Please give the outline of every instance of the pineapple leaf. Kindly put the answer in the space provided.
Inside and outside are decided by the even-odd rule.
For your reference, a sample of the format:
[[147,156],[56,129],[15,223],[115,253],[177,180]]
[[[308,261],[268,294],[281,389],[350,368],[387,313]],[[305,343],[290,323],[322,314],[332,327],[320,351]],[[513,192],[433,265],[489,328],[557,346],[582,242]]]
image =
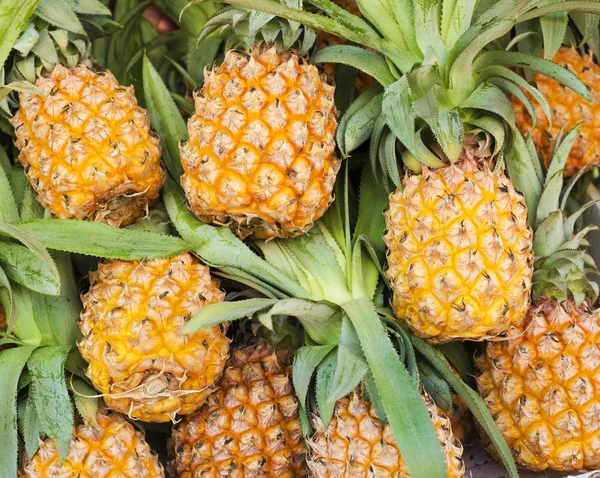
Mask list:
[[379,151],[380,161],[384,162],[384,167],[393,183],[396,188],[400,189],[401,187],[400,170],[396,156],[397,148],[396,149],[397,138],[387,130],[384,139],[380,143],[380,149]]
[[[600,199],[596,200],[592,200],[583,205],[566,219],[564,224],[565,232],[566,237],[571,238],[563,247],[569,247],[569,243],[573,242],[573,244],[577,243],[579,239],[579,233],[581,235],[581,230],[576,237],[570,237],[573,235],[575,228],[575,224],[577,220],[584,212],[592,206],[596,204],[600,203]],[[583,229],[582,231],[586,231],[586,233],[596,227],[590,225]],[[574,247],[579,247],[578,245]]]
[[554,252],[565,242],[566,238],[564,226],[564,221],[561,210],[557,210],[548,215],[543,221],[541,221],[536,229],[536,233],[534,236],[533,249],[536,256],[549,256]]
[[413,109],[411,89],[408,83],[408,78],[403,76],[387,88],[384,93],[382,107],[382,111],[391,130],[404,146],[411,151],[415,151],[415,114]]
[[170,218],[180,235],[193,246],[193,251],[204,261],[210,265],[217,267],[231,267],[242,270],[247,271],[257,278],[295,297],[302,298],[310,298],[310,293],[285,273],[281,272],[251,251],[247,245],[233,234],[229,228],[223,227],[214,227],[206,224],[197,219],[189,209],[182,190],[172,179],[168,177],[163,193],[164,200]]
[[344,156],[345,158],[350,151],[347,151],[345,140],[345,134],[346,126],[352,116],[359,112],[363,108],[368,105],[371,100],[378,95],[382,88],[378,85],[372,85],[355,100],[345,112],[338,125],[336,136],[336,140],[338,147]]
[[262,281],[242,270],[230,267],[222,267],[214,271],[214,273],[224,278],[237,282],[255,290],[262,294],[267,298],[274,299],[282,299],[287,297],[287,295],[268,284]]
[[29,395],[23,399],[19,405],[18,414],[19,422],[19,426],[25,447],[25,451],[29,457],[33,457],[39,448],[40,439],[43,434],[40,421],[32,399],[32,395]]
[[553,155],[546,174],[546,179],[544,185],[545,188],[557,173],[561,172],[561,187],[562,185],[562,173],[572,148],[577,139],[583,122],[581,122],[569,131],[557,144],[557,146]]
[[0,241],[0,264],[10,279],[34,291],[55,296],[59,294],[61,289],[60,281],[36,255],[28,248],[17,243]]
[[382,237],[386,226],[383,213],[388,204],[389,191],[379,185],[375,177],[372,169],[365,167],[363,169],[359,193],[359,211],[357,223],[353,235],[353,243],[359,242],[363,236],[377,253],[378,263],[382,262],[385,255],[385,245]]
[[0,191],[4,191],[0,197],[0,222],[11,223],[19,221],[20,217],[16,200],[12,191],[8,176],[4,168],[0,167]]
[[27,362],[28,367],[32,380],[29,393],[32,397],[43,433],[53,439],[56,445],[61,462],[66,458],[72,437],[74,425],[73,408],[69,395],[65,378],[64,365],[71,346],[58,346],[56,347],[43,347],[35,350]]
[[183,329],[183,333],[193,333],[211,326],[251,316],[255,313],[277,304],[277,300],[269,299],[256,298],[254,299],[248,299],[239,301],[208,304],[200,308],[186,324]]
[[334,348],[317,367],[315,393],[318,409],[318,414],[323,422],[325,429],[328,427],[334,411],[335,403],[330,402],[329,398],[335,374],[335,370],[337,363],[337,352]]
[[[15,228],[24,236],[35,235],[37,241],[51,249],[93,256],[126,260],[135,260],[170,257],[189,251],[196,244],[187,242],[178,237],[141,230],[129,229],[119,229],[106,224],[77,220],[40,219],[20,223]],[[86,240],[82,241],[83,236]]]
[[371,99],[365,106],[361,108],[347,120],[344,125],[345,127],[343,132],[344,136],[344,145],[346,154],[356,149],[366,141],[370,137],[375,121],[381,114],[383,93],[380,93]]
[[[415,27],[415,21],[414,0],[381,0],[386,7],[386,12],[391,11],[400,32],[401,32],[403,41],[399,45],[407,51],[414,52],[418,49]],[[373,10],[372,12],[380,15],[383,10]],[[422,58],[416,58],[419,63]],[[366,13],[361,10],[363,15]]]
[[502,91],[496,86],[488,82],[484,82],[478,86],[476,90],[465,100],[460,104],[461,108],[471,108],[490,112],[499,116],[509,125],[514,127],[515,123],[515,115],[514,110],[510,101]]
[[539,18],[543,36],[544,54],[544,58],[548,60],[552,59],[562,44],[565,34],[568,22],[568,16],[566,12],[562,12],[545,15]]
[[396,45],[405,50],[409,50],[403,31],[406,27],[401,25],[401,22],[398,22],[391,3],[387,0],[356,0],[356,4],[364,17],[375,26],[376,30],[385,38],[391,41]]
[[66,1],[75,13],[82,15],[111,15],[111,10],[104,5],[98,0],[66,0]]
[[390,86],[396,79],[383,57],[377,54],[359,47],[350,45],[337,45],[324,48],[311,57],[311,61],[315,63],[339,63],[351,66],[364,72],[375,79],[379,83],[384,86]]
[[8,327],[5,336],[11,334],[13,329],[17,311],[16,303],[12,286],[3,268],[0,265],[0,302],[3,306],[7,315],[7,319]]
[[[548,102],[542,93],[536,88],[532,86],[523,78],[508,68],[501,66],[492,65],[485,68],[479,72],[480,79],[484,81],[488,80],[492,82],[493,78],[497,77],[515,84],[521,88],[508,88],[511,94],[519,95],[519,98],[526,106],[530,115],[534,118],[534,126],[535,124],[535,111],[530,101],[525,96],[522,90],[526,91],[535,99],[542,109],[548,121],[552,124],[552,115]],[[524,96],[527,101],[522,101]],[[503,89],[499,84],[495,84]],[[502,82],[503,86],[506,83]]]
[[30,233],[12,225],[0,222],[0,234],[14,239],[20,242],[30,250],[46,267],[50,273],[53,280],[57,283],[59,283],[59,273],[57,267],[49,253],[39,240],[39,238]]
[[424,388],[438,406],[444,410],[452,410],[452,398],[450,386],[444,379],[440,377],[429,363],[424,360],[419,360],[418,365],[420,373],[420,377]]
[[[371,137],[369,141],[369,156],[371,169],[374,175],[377,170],[377,162],[379,158],[379,151],[380,143],[386,134],[389,134],[389,130],[387,127],[386,121],[384,116],[380,115],[376,120],[371,133]],[[396,165],[396,172],[398,168]],[[361,216],[359,215],[359,221]],[[395,135],[394,140],[395,142]]]
[[339,310],[331,305],[324,302],[314,302],[306,300],[294,298],[290,298],[278,301],[266,314],[270,317],[278,315],[287,315],[296,317],[300,322],[308,335],[318,344],[337,344],[340,335],[341,323],[341,315]]
[[446,46],[451,50],[458,40],[467,30],[471,24],[474,12],[477,5],[477,0],[444,0],[442,8],[442,13],[441,36]]
[[580,95],[588,101],[591,101],[590,91],[586,85],[574,74],[570,71],[548,60],[531,56],[520,52],[493,51],[489,51],[481,54],[475,62],[474,66],[475,70],[481,70],[486,67],[494,65],[515,68],[522,68],[536,73],[540,73],[551,78],[568,87]]
[[467,382],[471,382],[474,374],[474,367],[471,358],[467,349],[462,343],[456,342],[451,342],[449,343],[437,345],[436,348],[443,353],[446,358],[459,373],[463,381]]
[[441,37],[439,28],[440,22],[439,0],[418,0],[414,2],[414,9],[416,40],[419,48],[424,58],[424,64],[432,64],[439,65],[440,69],[444,69],[448,55],[448,50]]
[[491,440],[503,464],[507,470],[511,478],[518,478],[519,475],[510,451],[506,442],[497,427],[493,419],[490,415],[484,402],[477,392],[464,383],[460,378],[455,375],[450,365],[442,353],[430,345],[423,340],[411,335],[410,338],[415,348],[437,371],[442,377],[464,401]]
[[35,11],[35,15],[51,25],[75,33],[85,35],[85,31],[82,26],[77,16],[66,0],[42,0],[41,2]]
[[24,178],[27,183],[24,188],[20,209],[21,220],[26,221],[34,219],[40,219],[44,217],[44,209],[37,200],[36,194],[24,175],[22,173],[22,178]]
[[348,11],[329,0],[308,0],[308,2],[328,15],[347,27],[360,32],[365,35],[375,38],[379,38],[379,33],[371,27],[368,23],[358,16],[350,13]]
[[[365,297],[343,304],[342,307],[352,322],[359,337],[362,348],[396,441],[412,476],[425,476],[433,478],[446,477],[446,468],[443,454],[427,409],[412,380],[387,335],[373,303]],[[423,460],[422,456],[427,456],[428,460]]]
[[293,371],[293,382],[295,391],[302,406],[306,406],[311,381],[317,367],[324,359],[336,346],[334,343],[329,345],[307,346],[300,347],[296,353],[294,358]]
[[143,83],[147,109],[150,113],[153,127],[159,134],[165,155],[165,162],[170,174],[178,181],[183,172],[179,151],[179,142],[187,139],[187,129],[184,121],[160,76],[146,55],[144,55],[143,64]]
[[548,217],[553,212],[559,210],[559,205],[560,195],[563,184],[563,172],[562,169],[555,172],[552,177],[547,177],[546,183],[542,192],[536,212],[536,221],[538,225]]
[[96,398],[97,392],[84,381],[80,378],[71,379],[71,387],[73,391],[73,397],[75,406],[79,414],[86,424],[98,425],[96,419],[99,406],[99,400]]
[[328,401],[333,404],[353,391],[358,387],[368,370],[360,345],[358,337],[348,317],[344,315],[342,319],[342,326],[337,349],[337,361],[335,375],[329,392]]
[[0,441],[3,447],[3,458],[0,462],[0,476],[9,477],[18,477],[18,461],[19,451],[17,421],[17,396],[20,376],[27,362],[34,350],[34,347],[18,347],[0,351],[0,411]]
[[[0,16],[0,70],[1,70],[13,47],[27,26],[34,11],[39,5],[41,0],[21,0],[17,2],[13,0],[0,0],[0,11],[3,13]],[[11,476],[13,475],[7,474],[4,476]]]
[[543,188],[543,184],[536,171],[536,165],[535,163],[539,161],[537,155],[533,156],[528,146],[520,133],[514,134],[514,141],[512,147],[508,152],[505,158],[510,177],[516,189],[524,195],[528,213],[528,221],[530,226],[534,227],[536,223],[536,211]]

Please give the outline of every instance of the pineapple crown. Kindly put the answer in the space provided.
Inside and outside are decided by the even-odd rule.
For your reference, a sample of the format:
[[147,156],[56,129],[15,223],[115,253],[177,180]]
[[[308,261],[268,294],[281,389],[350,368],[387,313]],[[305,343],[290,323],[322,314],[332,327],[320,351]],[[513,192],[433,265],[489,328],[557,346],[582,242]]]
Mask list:
[[[517,24],[568,9],[600,14],[600,4],[594,1],[562,2],[531,0],[421,0],[356,0],[364,19],[347,12],[328,0],[309,0],[311,4],[323,13],[317,14],[290,8],[273,0],[227,0],[228,3],[282,17],[334,34],[375,51],[349,45],[332,46],[319,51],[312,57],[312,61],[342,63],[364,71],[380,83],[362,94],[345,112],[337,132],[337,142],[343,154],[347,155],[370,138],[370,160],[400,188],[400,177],[396,157],[399,150],[409,169],[417,171],[423,166],[436,168],[461,159],[466,141],[471,143],[473,135],[477,141],[490,144],[490,148],[480,153],[500,158],[518,133],[513,108],[506,94],[525,96],[521,88],[543,103],[546,114],[550,118],[549,109],[540,92],[513,71],[514,67],[542,73],[563,83],[586,98],[591,97],[586,87],[575,75],[545,59],[514,51],[492,51],[485,48],[506,36]],[[543,36],[546,42],[562,39],[564,31],[545,29],[554,33]]]
[[[269,47],[275,46],[278,52],[293,49],[297,50],[300,56],[307,54],[315,44],[316,36],[314,30],[297,22],[285,20],[274,15],[259,12],[236,6],[229,6],[219,11],[208,20],[202,30],[198,40],[200,42],[217,31],[225,38],[224,51],[238,49],[251,50],[258,46],[265,45]],[[301,3],[291,0],[285,3],[291,8],[302,9]]]
[[7,116],[11,115],[10,108],[16,106],[16,98],[5,98],[13,91],[23,91],[40,93],[30,84],[35,83],[36,78],[52,71],[58,62],[70,68],[90,57],[91,44],[94,39],[120,27],[110,19],[110,10],[98,0],[89,0],[74,2],[66,2],[62,0],[46,0],[42,2],[28,2],[30,9],[24,8],[17,2],[16,8],[22,9],[11,24],[6,25],[7,31],[3,45],[11,45],[12,49],[5,48],[0,51],[0,108]]
[[[574,187],[584,170],[564,185],[563,172],[568,155],[577,137],[581,125],[579,125],[558,139],[552,159],[545,174],[539,169],[540,174],[532,181],[538,186],[526,190],[525,195],[530,197],[530,204],[535,207],[529,210],[530,221],[535,229],[533,246],[535,257],[532,292],[534,302],[544,296],[561,302],[571,298],[579,305],[586,299],[592,304],[598,296],[598,286],[589,276],[598,274],[595,261],[585,250],[589,245],[585,235],[598,228],[590,225],[577,229],[577,221],[587,209],[600,201],[592,200],[581,206],[569,204],[575,202],[571,196]],[[531,155],[531,161],[540,164],[531,139],[528,135],[525,140]],[[568,209],[575,210],[568,216]]]

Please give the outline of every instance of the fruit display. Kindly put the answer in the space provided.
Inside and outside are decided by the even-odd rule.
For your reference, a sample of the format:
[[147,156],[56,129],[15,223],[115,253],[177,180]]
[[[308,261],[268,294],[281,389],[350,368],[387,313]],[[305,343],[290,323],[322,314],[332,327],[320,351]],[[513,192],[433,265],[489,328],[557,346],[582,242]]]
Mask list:
[[600,470],[600,287],[596,241],[600,240],[600,171],[595,124],[600,46],[600,5],[597,1],[481,0],[313,0],[304,3],[275,0],[226,0],[222,3],[181,0],[29,0],[0,2],[0,428],[0,477],[247,478],[459,478],[588,476]]

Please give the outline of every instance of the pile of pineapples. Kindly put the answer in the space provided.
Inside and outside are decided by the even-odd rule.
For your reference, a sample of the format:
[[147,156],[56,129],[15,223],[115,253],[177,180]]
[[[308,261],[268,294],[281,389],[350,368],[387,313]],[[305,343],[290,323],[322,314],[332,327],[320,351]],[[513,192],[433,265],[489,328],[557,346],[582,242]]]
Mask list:
[[533,0],[225,0],[230,5],[183,0],[20,0],[0,0],[0,444],[0,478],[390,477],[424,478],[478,476],[466,467],[464,447],[480,442],[515,478],[521,469],[575,473],[600,469],[600,315],[592,217],[600,197],[594,185],[600,175],[600,65],[600,3],[595,1]]

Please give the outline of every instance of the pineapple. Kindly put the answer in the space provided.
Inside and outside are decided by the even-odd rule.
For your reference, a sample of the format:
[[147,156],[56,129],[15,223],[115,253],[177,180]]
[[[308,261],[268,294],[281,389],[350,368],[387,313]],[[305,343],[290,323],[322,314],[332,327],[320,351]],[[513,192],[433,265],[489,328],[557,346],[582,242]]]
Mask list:
[[558,138],[562,128],[570,129],[583,122],[579,138],[571,152],[565,168],[565,175],[570,176],[585,168],[600,165],[600,142],[597,137],[597,126],[594,119],[600,114],[600,68],[593,60],[592,54],[582,55],[574,48],[562,46],[553,58],[554,62],[568,69],[579,77],[592,91],[592,101],[587,101],[555,80],[539,73],[535,76],[534,83],[548,101],[552,112],[552,123],[549,122],[538,103],[533,102],[536,113],[536,126],[523,103],[514,97],[513,102],[518,126],[524,133],[529,132],[538,150],[546,162],[550,162]]
[[[204,86],[195,96],[195,112],[188,122],[189,139],[180,148],[184,172],[181,182],[192,211],[203,221],[218,225],[227,225],[241,238],[295,237],[307,231],[324,213],[333,199],[332,190],[341,162],[335,152],[336,111],[334,103],[335,86],[314,66],[301,59],[292,47],[297,39],[295,35],[292,42],[248,42],[247,51],[227,50],[223,63],[206,74]],[[205,35],[214,30],[220,17],[216,16],[204,31]],[[237,21],[235,29],[242,29],[242,22]],[[230,21],[227,11],[220,14]]]
[[293,477],[307,476],[305,457],[306,452],[298,412],[298,400],[294,393],[291,378],[291,358],[285,350],[275,350],[265,342],[255,345],[245,346],[233,352],[217,391],[211,395],[200,411],[187,417],[175,427],[169,445],[171,474],[180,478],[207,476],[266,477]]
[[139,261],[107,261],[100,264],[98,270],[90,274],[91,288],[82,298],[84,308],[79,325],[84,337],[79,343],[80,354],[89,364],[87,374],[96,389],[101,392],[108,407],[142,421],[159,422],[174,420],[176,414],[188,414],[200,408],[206,399],[215,389],[215,384],[222,372],[228,356],[229,342],[219,326],[212,326],[190,335],[184,335],[181,331],[187,320],[203,305],[224,300],[224,293],[218,289],[219,283],[210,276],[209,269],[188,253],[173,258]]
[[[479,391],[517,461],[523,466],[538,471],[546,470],[571,471],[600,467],[600,344],[600,310],[590,308],[598,296],[598,286],[587,277],[588,272],[596,272],[594,261],[583,249],[588,244],[584,237],[590,226],[574,234],[574,217],[567,218],[564,209],[566,198],[562,198],[563,206],[559,207],[560,173],[567,160],[567,153],[553,157],[549,167],[551,178],[540,198],[536,223],[536,258],[533,289],[534,304],[529,309],[524,323],[509,330],[507,340],[490,342],[476,361],[482,373],[476,378]],[[580,135],[577,127],[564,138],[572,145]],[[565,194],[572,188],[570,183]]]
[[[336,403],[333,417],[326,430],[320,417],[314,417],[313,424],[315,432],[308,442],[312,451],[307,462],[314,478],[385,476],[400,478],[411,476],[398,449],[389,424],[382,425],[372,404],[354,393],[349,397],[343,398]],[[464,464],[462,458],[463,451],[462,446],[453,433],[450,421],[436,406],[429,397],[423,396],[428,408],[444,453],[448,478],[464,477]]]
[[482,372],[477,381],[479,390],[516,459],[523,466],[539,472],[550,468],[561,472],[600,468],[600,405],[597,398],[600,392],[600,310],[590,310],[587,301],[577,306],[573,300],[560,301],[543,297],[529,312],[525,326],[511,329],[507,341],[490,342],[477,362]]
[[523,199],[503,173],[494,174],[485,163],[466,157],[456,164],[436,170],[424,169],[420,175],[406,176],[403,189],[391,194],[389,210],[385,214],[387,229],[384,239],[387,246],[387,276],[393,290],[393,306],[397,316],[404,320],[415,334],[439,343],[457,339],[470,339],[477,340],[504,332],[510,325],[519,325],[523,320],[529,304],[533,264],[532,232],[527,222],[527,209]]
[[100,478],[111,476],[122,478],[164,478],[165,475],[156,455],[146,442],[142,433],[138,431],[119,414],[99,412],[96,417],[96,423],[81,424],[76,427],[66,460],[61,463],[56,446],[51,439],[42,440],[38,451],[26,464],[21,476],[29,478],[57,478],[61,477]]
[[109,71],[94,73],[83,62],[72,68],[57,64],[48,76],[37,78],[36,85],[41,94],[22,92],[19,96],[21,106],[11,121],[15,128],[16,144],[20,151],[18,159],[25,169],[28,179],[38,195],[39,202],[58,218],[84,219],[103,222],[116,226],[125,226],[144,214],[150,205],[158,196],[166,177],[160,161],[161,151],[159,138],[151,131],[149,115],[138,105],[132,87],[123,88]]

